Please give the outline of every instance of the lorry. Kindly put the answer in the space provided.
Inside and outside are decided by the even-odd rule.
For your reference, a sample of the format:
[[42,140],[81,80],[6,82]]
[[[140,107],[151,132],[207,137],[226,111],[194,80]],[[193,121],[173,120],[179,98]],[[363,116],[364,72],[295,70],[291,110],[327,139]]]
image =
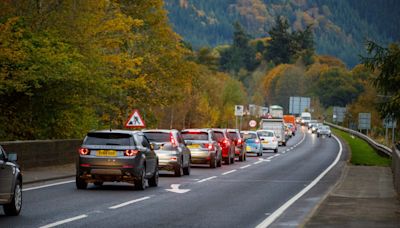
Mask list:
[[279,144],[285,146],[286,146],[286,142],[285,129],[284,120],[282,119],[262,119],[260,123],[260,129],[263,130],[270,130],[274,131],[277,138]]
[[269,111],[271,116],[273,117],[271,118],[275,118],[282,119],[283,117],[283,108],[280,106],[277,105],[273,105],[269,107]]
[[296,117],[293,115],[285,115],[284,114],[283,119],[285,123],[289,123],[293,125],[294,127],[294,131],[298,130],[297,129],[296,122]]
[[306,127],[311,120],[311,113],[307,112],[302,112],[301,115],[301,125],[306,125]]

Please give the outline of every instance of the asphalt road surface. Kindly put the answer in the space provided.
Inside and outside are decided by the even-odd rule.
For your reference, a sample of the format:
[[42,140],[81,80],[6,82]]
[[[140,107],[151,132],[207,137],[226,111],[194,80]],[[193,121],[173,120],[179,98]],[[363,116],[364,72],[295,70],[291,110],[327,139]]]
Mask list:
[[[8,217],[0,212],[0,227],[100,227],[251,227],[298,225],[319,201],[325,191],[334,184],[335,178],[329,178],[336,169],[324,176],[340,156],[341,147],[335,138],[318,138],[302,128],[297,132],[296,136],[289,141],[287,147],[279,147],[279,153],[265,152],[263,157],[249,156],[246,162],[235,162],[235,164],[215,169],[199,166],[193,167],[190,176],[174,177],[169,172],[164,172],[160,178],[159,186],[155,188],[148,188],[143,191],[134,190],[133,185],[117,183],[106,183],[101,188],[90,184],[88,190],[77,190],[73,179],[51,186],[40,186],[36,188],[29,186],[24,186],[22,211],[19,217]],[[305,197],[314,191],[315,195]],[[301,213],[292,213],[300,209]]]

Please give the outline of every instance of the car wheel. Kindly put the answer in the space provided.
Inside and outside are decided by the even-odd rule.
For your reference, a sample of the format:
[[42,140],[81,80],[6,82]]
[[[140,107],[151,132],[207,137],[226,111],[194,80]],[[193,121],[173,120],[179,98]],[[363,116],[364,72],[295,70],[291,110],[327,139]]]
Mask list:
[[76,185],[77,189],[86,189],[88,184],[86,181],[81,178],[77,176],[76,179]]
[[235,154],[233,152],[233,155],[231,157],[231,164],[234,164],[235,162]]
[[177,167],[176,165],[174,172],[176,177],[181,177],[183,174],[183,168],[181,164],[180,163]]
[[243,150],[242,152],[239,156],[239,161],[243,162],[245,159],[245,153],[243,153]]
[[331,137],[331,135],[328,136]]
[[225,165],[230,165],[231,161],[230,157],[229,157],[225,159]]
[[275,148],[274,151],[274,153],[277,153],[278,152],[278,148]]
[[147,187],[146,186],[145,171],[143,167],[141,170],[140,177],[134,181],[134,185],[136,190],[143,190]]
[[213,156],[211,156],[210,163],[210,168],[216,168],[217,164],[216,158],[215,155]]
[[149,186],[153,187],[157,187],[158,185],[159,173],[158,168],[158,164],[155,169],[154,175],[148,180]]
[[94,185],[98,187],[102,186],[103,184],[103,182],[99,182],[101,181],[98,182],[94,182]]
[[13,198],[11,202],[8,204],[3,205],[3,209],[5,214],[11,216],[15,216],[19,215],[20,212],[22,207],[22,185],[19,179],[18,181],[17,179],[16,184],[14,190]]
[[190,170],[191,172],[190,168],[191,170],[190,164],[189,162],[188,166],[183,168],[183,174],[186,175],[190,175]]
[[222,165],[222,159],[223,158],[219,159],[218,158],[217,167],[221,167]]
[[245,151],[244,156],[244,161],[248,160],[247,159],[247,155]]
[[320,137],[320,134],[317,134],[317,137]]

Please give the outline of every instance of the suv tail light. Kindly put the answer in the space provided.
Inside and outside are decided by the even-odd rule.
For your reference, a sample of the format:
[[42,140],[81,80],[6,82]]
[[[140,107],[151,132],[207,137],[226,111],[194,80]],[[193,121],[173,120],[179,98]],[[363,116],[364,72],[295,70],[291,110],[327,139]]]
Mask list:
[[79,148],[79,154],[82,155],[88,155],[90,151],[88,148],[84,148],[83,147]]
[[240,137],[237,142],[238,142],[239,145],[242,144],[242,139]]
[[260,142],[259,138],[258,140],[257,138],[255,141],[256,144],[259,144]]
[[125,150],[124,155],[126,156],[130,156],[128,157],[132,156],[136,156],[136,155],[138,152],[138,150]]
[[176,140],[175,140],[173,135],[171,131],[170,136],[170,141],[173,147],[177,147],[177,145]]
[[205,142],[204,147],[211,151],[212,150],[214,150],[214,145],[211,143],[206,143]]
[[230,145],[230,141],[228,139],[224,139],[223,143],[228,146]]

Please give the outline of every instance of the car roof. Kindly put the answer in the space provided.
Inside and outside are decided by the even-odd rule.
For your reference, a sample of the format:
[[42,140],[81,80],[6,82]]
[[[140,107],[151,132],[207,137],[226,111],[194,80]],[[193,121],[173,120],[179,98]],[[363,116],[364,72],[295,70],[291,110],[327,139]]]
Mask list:
[[190,129],[186,129],[182,130],[182,132],[186,132],[190,131],[197,132],[195,131],[200,132],[208,132],[211,130],[207,128],[192,128]]
[[274,133],[274,131],[272,130],[257,130],[257,132],[262,132],[262,131],[266,132],[270,132]]
[[145,133],[148,132],[161,132],[165,133],[176,132],[178,131],[175,129],[146,129],[141,131]]
[[251,133],[255,134],[258,132],[254,131],[242,131],[239,133],[250,134]]
[[106,130],[96,130],[88,132],[90,133],[109,133],[130,134],[132,135],[138,133],[142,133],[139,131],[125,130],[113,129],[110,129]]

